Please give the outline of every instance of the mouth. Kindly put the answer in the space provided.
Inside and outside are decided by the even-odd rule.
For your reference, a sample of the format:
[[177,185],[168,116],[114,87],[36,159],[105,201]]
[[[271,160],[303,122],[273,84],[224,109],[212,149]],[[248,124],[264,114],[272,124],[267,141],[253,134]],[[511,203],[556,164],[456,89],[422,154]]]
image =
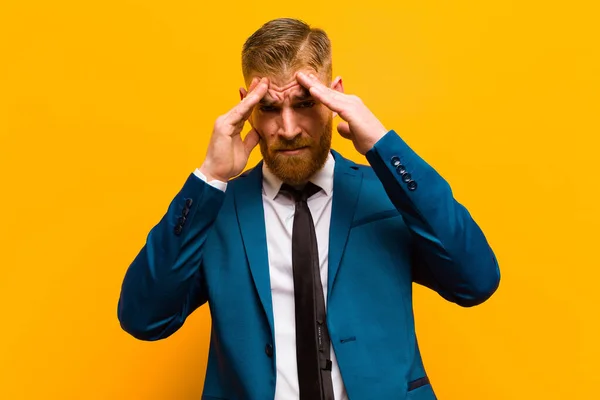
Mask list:
[[302,147],[301,147],[293,149],[278,150],[277,152],[284,155],[296,155],[306,150],[308,150],[308,147],[306,146]]

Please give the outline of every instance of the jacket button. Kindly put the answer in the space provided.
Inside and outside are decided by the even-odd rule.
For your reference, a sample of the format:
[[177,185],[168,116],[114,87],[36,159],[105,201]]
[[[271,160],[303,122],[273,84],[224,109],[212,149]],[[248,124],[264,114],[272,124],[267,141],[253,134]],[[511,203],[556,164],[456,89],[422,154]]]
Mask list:
[[273,346],[271,344],[267,344],[265,347],[265,352],[267,356],[271,358],[273,355]]
[[404,165],[399,163],[396,167],[396,170],[399,175],[406,173],[406,169]]
[[181,225],[177,225],[174,229],[174,233],[179,236],[182,232],[183,228]]
[[405,173],[403,174],[402,175],[402,180],[406,183],[410,182],[412,179],[410,178],[412,178],[410,173]]
[[407,183],[408,190],[412,191],[416,190],[417,186],[417,182],[413,180],[412,180]]
[[190,198],[188,198],[187,200],[186,198],[186,203],[185,203],[188,208],[191,207],[191,206],[193,202],[194,201]]
[[400,166],[400,161],[399,157],[395,156],[394,155],[391,159],[391,162],[392,166],[397,167],[399,164]]

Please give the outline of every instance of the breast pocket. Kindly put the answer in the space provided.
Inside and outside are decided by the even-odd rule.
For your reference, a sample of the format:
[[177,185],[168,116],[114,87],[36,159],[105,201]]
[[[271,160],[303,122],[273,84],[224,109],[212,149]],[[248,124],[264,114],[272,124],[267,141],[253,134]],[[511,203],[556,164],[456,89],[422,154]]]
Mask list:
[[437,399],[428,378],[424,377],[413,381],[409,382],[408,386],[408,390],[406,399],[409,400],[437,400]]
[[374,213],[366,216],[354,221],[351,226],[353,228],[370,223],[385,219],[400,216],[399,212],[395,209],[389,209],[391,210],[386,210]]

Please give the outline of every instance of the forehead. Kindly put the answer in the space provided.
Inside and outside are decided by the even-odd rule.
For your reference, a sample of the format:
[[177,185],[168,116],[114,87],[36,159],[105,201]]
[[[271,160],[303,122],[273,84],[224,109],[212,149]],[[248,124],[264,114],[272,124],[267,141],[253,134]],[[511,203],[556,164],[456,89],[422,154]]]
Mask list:
[[287,99],[302,98],[310,97],[310,94],[308,90],[302,86],[294,79],[293,81],[286,84],[284,86],[280,86],[275,83],[270,83],[269,88],[265,96],[265,100],[271,102],[282,102]]
[[[264,99],[263,103],[266,102],[272,103],[283,102],[287,99],[302,98],[310,97],[310,92],[297,81],[295,77],[296,70],[292,72],[280,74],[276,76],[267,76],[269,79],[269,87]],[[312,68],[302,68],[298,70],[307,73],[312,73],[319,76]],[[254,74],[247,79],[251,82],[254,77],[262,78],[261,74]]]
[[246,84],[250,86],[250,84],[254,78],[259,78],[266,77],[269,79],[270,85],[274,87],[274,88],[283,89],[296,83],[297,83],[295,76],[297,72],[303,72],[307,74],[314,74],[322,79],[321,75],[311,67],[305,66],[304,67],[284,69],[280,70],[274,74],[258,72],[254,71],[249,74],[246,78]]

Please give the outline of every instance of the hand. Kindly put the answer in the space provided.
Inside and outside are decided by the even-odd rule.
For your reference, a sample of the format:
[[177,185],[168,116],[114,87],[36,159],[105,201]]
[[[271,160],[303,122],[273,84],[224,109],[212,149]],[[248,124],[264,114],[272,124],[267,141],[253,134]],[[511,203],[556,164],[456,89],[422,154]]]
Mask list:
[[357,151],[363,155],[371,149],[379,139],[385,135],[388,131],[369,109],[366,107],[360,98],[354,95],[348,95],[325,86],[315,75],[298,72],[296,76],[297,81],[303,86],[310,91],[311,95],[341,117],[345,121],[338,124],[337,129],[341,136],[352,141]]
[[266,94],[269,86],[268,78],[255,78],[250,85],[248,94],[232,109],[227,113],[217,118],[209,144],[205,159],[199,170],[210,180],[217,180],[225,182],[241,173],[247,164],[249,155],[259,142],[259,135],[253,128],[242,141],[241,132],[246,122],[252,113],[253,109]]

